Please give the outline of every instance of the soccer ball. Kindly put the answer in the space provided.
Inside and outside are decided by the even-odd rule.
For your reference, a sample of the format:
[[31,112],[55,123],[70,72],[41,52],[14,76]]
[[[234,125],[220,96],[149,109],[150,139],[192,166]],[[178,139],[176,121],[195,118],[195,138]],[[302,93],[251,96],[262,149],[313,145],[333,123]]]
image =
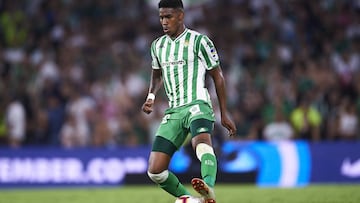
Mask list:
[[176,203],[202,203],[202,201],[198,198],[193,197],[189,195],[184,195],[182,196],[177,198],[175,202]]

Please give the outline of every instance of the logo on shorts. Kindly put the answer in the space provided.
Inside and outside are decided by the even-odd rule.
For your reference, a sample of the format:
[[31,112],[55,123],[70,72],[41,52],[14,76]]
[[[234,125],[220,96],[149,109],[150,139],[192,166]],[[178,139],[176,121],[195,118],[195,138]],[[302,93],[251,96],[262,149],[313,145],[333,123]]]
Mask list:
[[190,114],[191,112],[191,117],[198,115],[200,115],[204,113],[202,112],[201,111],[200,106],[197,104],[193,106],[189,109]]
[[210,131],[207,129],[209,128],[202,127],[197,129],[197,133],[202,133]]

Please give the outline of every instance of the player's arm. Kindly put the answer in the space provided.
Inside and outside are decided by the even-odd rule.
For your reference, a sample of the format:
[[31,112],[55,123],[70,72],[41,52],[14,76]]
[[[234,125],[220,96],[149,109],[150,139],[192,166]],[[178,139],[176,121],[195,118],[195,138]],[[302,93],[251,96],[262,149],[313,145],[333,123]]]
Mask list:
[[155,96],[162,84],[162,74],[160,69],[152,69],[150,84],[149,88],[148,95],[144,104],[143,103],[142,109],[145,113],[149,114],[153,111],[153,107]]
[[220,109],[221,115],[221,124],[229,130],[229,136],[236,135],[236,127],[233,121],[230,119],[229,114],[227,108],[227,97],[225,84],[225,80],[220,66],[218,66],[210,70],[208,70],[208,73],[212,78],[213,79],[216,91]]

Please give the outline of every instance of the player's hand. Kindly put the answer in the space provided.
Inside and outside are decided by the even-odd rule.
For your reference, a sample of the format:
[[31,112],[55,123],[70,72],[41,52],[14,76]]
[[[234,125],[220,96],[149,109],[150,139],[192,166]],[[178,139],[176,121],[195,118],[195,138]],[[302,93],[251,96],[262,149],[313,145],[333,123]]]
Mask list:
[[237,132],[236,126],[233,121],[229,118],[228,114],[224,114],[221,118],[221,123],[227,130],[228,128],[229,134],[229,136],[235,136]]
[[153,110],[153,108],[154,100],[150,99],[147,99],[144,104],[143,103],[142,109],[146,114],[150,114]]

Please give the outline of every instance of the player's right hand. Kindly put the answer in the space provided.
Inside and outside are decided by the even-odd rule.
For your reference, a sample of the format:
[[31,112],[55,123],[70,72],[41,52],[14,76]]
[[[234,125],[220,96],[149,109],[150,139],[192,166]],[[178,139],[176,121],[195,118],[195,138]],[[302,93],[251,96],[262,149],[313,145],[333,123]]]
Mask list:
[[150,114],[153,110],[153,108],[154,100],[150,99],[147,99],[144,104],[143,103],[142,109],[146,114]]

